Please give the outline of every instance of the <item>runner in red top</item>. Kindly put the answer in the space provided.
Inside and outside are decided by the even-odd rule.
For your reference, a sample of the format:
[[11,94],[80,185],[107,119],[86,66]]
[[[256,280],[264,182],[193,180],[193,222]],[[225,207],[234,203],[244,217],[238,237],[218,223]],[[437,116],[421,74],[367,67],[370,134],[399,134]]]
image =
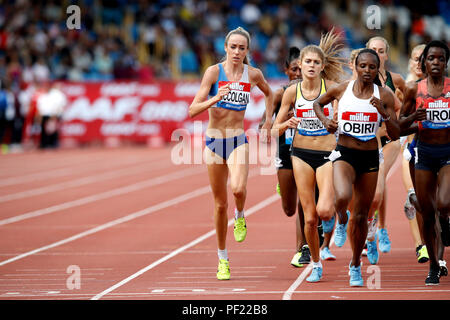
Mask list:
[[[416,194],[423,218],[423,230],[425,243],[429,254],[430,268],[428,275],[425,281],[425,285],[438,285],[440,276],[446,275],[445,261],[438,261],[438,241],[442,241],[445,245],[449,245],[449,234],[450,190],[450,122],[449,118],[450,86],[450,81],[445,75],[450,53],[448,46],[440,41],[431,41],[425,48],[422,55],[421,63],[422,71],[427,73],[427,78],[418,83],[409,82],[405,94],[405,98],[401,113],[400,122],[401,130],[403,135],[409,130],[414,121],[419,121],[415,165]],[[435,228],[436,216],[440,217],[442,233],[437,232]]]

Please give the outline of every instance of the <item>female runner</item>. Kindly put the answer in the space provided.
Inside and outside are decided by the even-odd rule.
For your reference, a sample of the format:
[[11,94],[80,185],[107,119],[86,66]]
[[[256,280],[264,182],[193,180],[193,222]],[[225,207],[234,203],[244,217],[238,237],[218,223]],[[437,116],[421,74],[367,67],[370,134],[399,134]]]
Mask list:
[[[352,259],[349,265],[350,273],[350,286],[363,286],[360,257],[363,249],[368,229],[367,221],[369,209],[372,203],[377,183],[379,164],[378,144],[376,135],[381,119],[385,122],[389,136],[394,140],[399,138],[399,129],[394,108],[394,99],[392,93],[374,83],[380,67],[380,60],[376,52],[370,49],[363,49],[358,54],[355,60],[357,79],[344,82],[330,89],[314,103],[314,109],[318,117],[330,133],[339,132],[337,147],[329,157],[333,162],[333,180],[334,184],[336,212],[338,213],[339,224],[347,225],[349,218],[346,212],[354,191],[353,210],[349,225],[349,235],[352,251]],[[329,119],[324,112],[324,107],[334,100],[338,100],[338,120]]]
[[[423,221],[423,234],[429,257],[430,266],[428,275],[425,281],[425,285],[438,285],[441,274],[441,269],[448,270],[438,262],[439,255],[438,251],[439,241],[448,246],[447,237],[450,232],[449,220],[450,206],[450,151],[450,122],[449,118],[450,110],[450,78],[445,76],[450,54],[450,50],[446,44],[440,41],[430,41],[423,50],[421,62],[422,72],[426,73],[427,77],[419,82],[408,82],[405,94],[405,98],[401,113],[400,124],[402,132],[407,131],[414,121],[419,121],[418,125],[417,146],[415,150],[415,190]],[[438,216],[441,224],[435,224]],[[437,230],[440,225],[441,231]]]
[[189,108],[189,115],[193,117],[208,109],[209,114],[209,124],[205,133],[206,145],[204,155],[207,165],[210,183],[214,199],[214,216],[218,248],[219,263],[217,275],[218,280],[230,280],[230,272],[228,256],[226,247],[227,225],[227,210],[228,206],[227,197],[227,186],[228,174],[230,174],[230,183],[235,203],[235,216],[234,235],[236,241],[243,242],[247,233],[247,228],[244,216],[244,208],[247,192],[246,188],[249,168],[249,151],[248,142],[244,132],[244,116],[246,107],[249,102],[251,88],[256,85],[265,95],[266,113],[266,123],[262,126],[266,130],[271,127],[273,96],[271,89],[260,70],[249,65],[247,56],[250,45],[250,34],[242,28],[238,27],[228,33],[225,39],[225,49],[226,55],[224,61],[207,68],[201,82],[200,88]]
[[[328,157],[336,145],[336,139],[334,135],[329,133],[316,116],[312,108],[315,100],[338,81],[343,73],[344,60],[338,56],[342,49],[339,45],[339,36],[331,31],[322,37],[319,46],[310,45],[302,49],[300,56],[300,66],[302,74],[302,81],[295,86],[289,87],[284,94],[281,107],[273,126],[273,135],[279,135],[289,128],[297,128],[292,144],[292,151],[291,156],[296,184],[305,218],[305,237],[309,247],[313,264],[312,272],[306,280],[310,282],[317,282],[321,280],[323,272],[323,267],[320,260],[320,246],[317,228],[319,218],[321,219],[324,233],[329,233],[333,230],[335,209],[334,204],[334,194],[332,180],[332,165]],[[327,116],[333,118],[333,108],[331,101],[326,107]],[[294,117],[288,119],[288,112],[291,104],[295,104],[295,112]],[[316,205],[315,196],[316,183],[319,191],[319,197]],[[323,248],[325,256],[333,256],[328,248]]]

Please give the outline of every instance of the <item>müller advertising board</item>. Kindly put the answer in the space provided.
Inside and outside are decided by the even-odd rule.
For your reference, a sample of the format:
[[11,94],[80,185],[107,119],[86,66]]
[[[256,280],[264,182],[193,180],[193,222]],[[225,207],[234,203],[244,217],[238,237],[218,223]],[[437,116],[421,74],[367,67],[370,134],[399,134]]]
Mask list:
[[[61,82],[61,89],[67,95],[68,103],[64,111],[60,133],[62,139],[69,139],[81,143],[104,140],[112,137],[137,142],[146,142],[151,137],[159,136],[166,142],[171,141],[172,132],[177,129],[185,129],[192,133],[194,121],[203,121],[203,131],[207,128],[208,112],[204,112],[194,118],[190,118],[188,114],[188,108],[200,86],[200,82],[183,82],[167,81],[146,83],[130,81],[132,82],[95,82],[91,83],[71,82]],[[246,130],[250,128],[256,129],[265,110],[265,103],[264,96],[258,88],[252,88],[250,102],[245,112],[244,126]],[[283,82],[271,82],[271,86],[274,91],[281,86]]]

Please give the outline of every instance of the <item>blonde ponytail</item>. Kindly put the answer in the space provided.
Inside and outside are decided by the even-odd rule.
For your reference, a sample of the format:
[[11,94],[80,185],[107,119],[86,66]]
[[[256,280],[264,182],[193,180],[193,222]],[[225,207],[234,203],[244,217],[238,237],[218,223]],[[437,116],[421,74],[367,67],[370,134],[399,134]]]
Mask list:
[[340,82],[344,76],[344,72],[343,67],[347,62],[345,58],[340,56],[344,49],[344,46],[340,43],[340,35],[334,32],[334,27],[329,32],[321,36],[320,42],[319,46],[315,45],[309,45],[302,49],[300,56],[300,61],[302,61],[305,54],[309,52],[317,53],[320,57],[324,66],[324,70],[322,72],[322,77],[326,79],[331,80],[336,82]]

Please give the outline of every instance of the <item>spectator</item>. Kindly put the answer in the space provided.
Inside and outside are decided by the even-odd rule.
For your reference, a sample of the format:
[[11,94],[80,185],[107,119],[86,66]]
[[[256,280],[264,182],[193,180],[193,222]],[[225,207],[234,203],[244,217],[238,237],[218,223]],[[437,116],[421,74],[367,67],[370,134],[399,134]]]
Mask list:
[[58,83],[53,83],[48,91],[40,95],[40,96],[37,100],[37,108],[41,121],[40,148],[44,149],[47,148],[56,148],[59,144],[59,126],[62,114],[67,103],[67,99],[64,93],[62,92]]

